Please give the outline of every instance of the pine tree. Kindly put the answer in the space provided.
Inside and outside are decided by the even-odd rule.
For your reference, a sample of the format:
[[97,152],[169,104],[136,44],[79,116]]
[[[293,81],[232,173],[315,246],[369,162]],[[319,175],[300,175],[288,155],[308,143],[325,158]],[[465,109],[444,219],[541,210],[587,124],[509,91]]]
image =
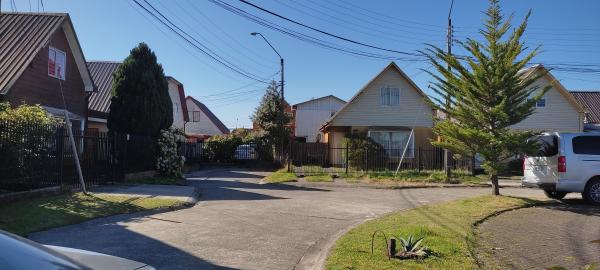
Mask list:
[[290,130],[288,126],[291,119],[290,115],[284,112],[285,105],[281,97],[281,92],[277,90],[277,85],[275,81],[272,81],[268,87],[259,105],[251,117],[252,121],[257,124],[263,134],[263,138],[267,140],[267,144],[279,148],[287,143],[290,135]]
[[173,123],[172,104],[168,91],[168,87],[162,66],[157,61],[156,56],[145,43],[140,43],[137,47],[133,48],[128,56],[113,74],[114,78],[112,88],[112,94],[110,110],[107,124],[110,131],[138,135],[157,136],[161,130],[169,128]]
[[[484,29],[480,31],[486,41],[480,42],[469,38],[464,42],[458,42],[467,52],[467,56],[456,56],[430,44],[425,53],[437,72],[427,72],[434,77],[432,88],[442,98],[433,98],[433,105],[446,116],[441,119],[437,119],[434,130],[443,140],[431,143],[449,150],[458,155],[471,155],[480,154],[484,159],[483,167],[489,175],[494,195],[499,195],[498,175],[505,166],[507,161],[519,154],[526,153],[534,148],[532,143],[527,142],[527,138],[534,136],[533,132],[511,130],[509,127],[522,121],[534,112],[535,103],[547,92],[550,86],[541,86],[533,84],[548,71],[535,73],[523,72],[532,58],[538,54],[539,46],[525,54],[526,47],[520,40],[526,29],[531,10],[520,25],[509,34],[511,17],[506,22],[501,14],[499,0],[490,0],[490,6],[486,12],[487,18]],[[451,97],[447,105],[444,97]]]

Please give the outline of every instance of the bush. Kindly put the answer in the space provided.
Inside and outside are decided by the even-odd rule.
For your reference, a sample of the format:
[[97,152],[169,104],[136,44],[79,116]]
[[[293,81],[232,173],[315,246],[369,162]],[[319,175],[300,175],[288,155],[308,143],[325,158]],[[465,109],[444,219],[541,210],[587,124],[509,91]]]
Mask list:
[[206,140],[206,154],[208,159],[221,162],[229,162],[233,160],[236,148],[244,142],[240,137],[232,135],[216,135]]
[[[373,168],[373,165],[379,164],[385,166],[387,163],[387,154],[385,154],[385,149],[379,144],[364,135],[361,135],[353,137],[347,138],[349,137],[344,138],[343,144],[344,148],[348,149],[347,153],[349,166],[358,169],[363,170],[368,168],[371,169],[380,169],[378,168]],[[383,163],[380,159],[376,162],[369,162],[368,157],[372,155],[372,158],[384,158]],[[346,151],[344,150],[342,155],[345,160],[346,157]]]
[[33,184],[27,180],[34,176],[33,174],[44,171],[44,168],[53,165],[48,161],[50,153],[50,147],[57,128],[60,121],[50,115],[40,105],[22,105],[12,109],[8,103],[0,103],[0,179],[4,188],[15,190],[21,190],[31,188]]
[[157,163],[156,168],[160,175],[164,176],[183,177],[182,170],[186,158],[179,154],[178,144],[179,138],[184,134],[181,130],[170,128],[172,129],[162,130],[160,133],[158,140],[158,152]]

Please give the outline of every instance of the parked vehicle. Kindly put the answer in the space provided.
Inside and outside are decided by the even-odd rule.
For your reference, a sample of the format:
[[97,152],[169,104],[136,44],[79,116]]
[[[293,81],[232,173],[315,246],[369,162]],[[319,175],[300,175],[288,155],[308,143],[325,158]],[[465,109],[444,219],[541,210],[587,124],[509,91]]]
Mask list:
[[523,161],[524,176],[522,180],[522,186],[542,188],[548,197],[556,199],[562,199],[568,193],[574,192],[581,193],[586,201],[600,205],[600,133],[561,133],[553,132],[543,134],[532,139],[538,142],[539,150],[535,155],[525,157]]
[[153,270],[153,267],[143,263],[114,256],[83,250],[55,246],[43,245],[10,233],[0,230],[0,269],[28,270],[31,269],[60,270],[88,270],[92,269],[121,270]]
[[238,160],[245,160],[256,159],[258,155],[255,149],[252,145],[246,144],[242,144],[244,145],[240,145],[236,148],[234,158]]

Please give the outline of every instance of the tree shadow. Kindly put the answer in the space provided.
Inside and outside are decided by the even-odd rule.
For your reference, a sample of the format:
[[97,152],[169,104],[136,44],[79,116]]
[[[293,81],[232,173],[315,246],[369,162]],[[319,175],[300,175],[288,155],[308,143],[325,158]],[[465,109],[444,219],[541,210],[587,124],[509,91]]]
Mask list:
[[131,230],[121,222],[134,223],[146,214],[140,213],[126,216],[122,215],[98,219],[79,224],[54,229],[47,231],[32,234],[29,238],[42,244],[60,246],[93,251],[137,261],[148,264],[158,269],[237,269],[216,264],[191,253],[186,251],[162,241]]
[[258,200],[281,199],[288,199],[286,198],[267,194],[256,192],[251,192],[246,190],[269,191],[292,191],[327,192],[331,190],[304,187],[282,184],[261,184],[241,181],[211,180],[200,180],[193,183],[193,184],[200,189],[200,201],[215,200]]
[[565,199],[560,202],[545,204],[537,207],[554,210],[571,212],[584,215],[600,217],[600,206],[590,205],[592,204],[586,204],[586,202],[581,199]]

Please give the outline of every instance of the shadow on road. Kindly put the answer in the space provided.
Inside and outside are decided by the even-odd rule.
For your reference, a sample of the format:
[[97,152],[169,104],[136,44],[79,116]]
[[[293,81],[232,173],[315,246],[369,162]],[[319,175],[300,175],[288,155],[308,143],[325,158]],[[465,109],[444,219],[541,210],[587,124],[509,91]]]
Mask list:
[[31,234],[30,238],[43,244],[61,246],[98,252],[141,262],[151,265],[157,269],[209,269],[228,270],[233,268],[218,265],[162,241],[131,230],[126,226],[120,224],[120,222],[142,222],[141,214],[126,217],[118,216],[91,221],[87,223],[68,226],[44,232]]
[[564,211],[587,215],[592,216],[600,217],[600,206],[595,206],[590,204],[586,204],[585,200],[579,199],[568,199],[560,201],[562,202],[538,206],[538,207],[543,208],[554,210]]

